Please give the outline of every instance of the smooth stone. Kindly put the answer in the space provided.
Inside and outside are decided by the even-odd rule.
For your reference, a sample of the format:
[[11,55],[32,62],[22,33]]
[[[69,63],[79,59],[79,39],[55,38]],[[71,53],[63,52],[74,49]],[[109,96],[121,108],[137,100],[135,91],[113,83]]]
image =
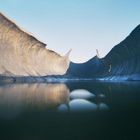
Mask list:
[[73,99],[90,99],[95,97],[96,96],[92,93],[86,90],[82,89],[77,89],[79,90],[75,90],[70,93],[70,98]]
[[69,105],[70,109],[70,111],[75,112],[85,112],[86,110],[86,112],[90,111],[94,111],[97,110],[97,105],[94,103],[88,101],[84,99],[75,99],[71,101],[70,101]]
[[57,110],[60,112],[68,112],[68,106],[66,104],[62,104],[58,106]]
[[108,110],[109,108],[105,103],[101,103],[98,105],[99,109],[100,110]]

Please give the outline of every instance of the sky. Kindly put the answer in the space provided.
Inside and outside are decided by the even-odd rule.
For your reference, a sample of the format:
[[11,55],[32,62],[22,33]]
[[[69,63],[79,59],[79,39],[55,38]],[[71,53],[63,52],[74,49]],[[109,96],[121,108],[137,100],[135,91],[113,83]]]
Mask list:
[[9,17],[17,23],[21,27],[27,31],[31,33],[37,38],[47,44],[47,48],[53,50],[62,55],[64,55],[70,49],[72,49],[70,60],[74,62],[81,63],[87,61],[96,55],[96,49],[98,49],[100,57],[104,57],[112,48],[128,36],[133,29],[140,23],[140,0],[0,0],[0,11]]

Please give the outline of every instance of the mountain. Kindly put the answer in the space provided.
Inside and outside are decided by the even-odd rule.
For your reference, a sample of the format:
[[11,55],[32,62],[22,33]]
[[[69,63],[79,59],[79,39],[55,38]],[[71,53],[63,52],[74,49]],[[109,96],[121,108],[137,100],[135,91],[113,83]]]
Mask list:
[[77,80],[75,79],[83,79],[104,80],[122,81],[131,80],[140,80],[140,25],[138,25],[124,40],[117,45],[113,47],[111,51],[103,58],[101,58],[101,59],[96,56],[84,63],[79,64],[71,62],[70,63],[69,67],[65,75],[56,75],[40,77],[34,77],[30,76],[24,77],[26,76],[17,77],[13,77],[13,76],[5,78],[5,76],[0,76],[0,82],[50,82],[64,82],[71,79]]
[[140,25],[138,25],[130,34],[127,38],[122,41],[122,42],[115,46],[113,48],[104,58],[100,59],[96,56],[86,62],[81,64],[77,64],[72,62],[71,61],[70,66],[65,76],[64,77],[83,78],[95,78],[101,80],[140,80]]
[[55,52],[51,50],[47,49],[46,44],[40,41],[30,34],[26,32],[19,27],[11,20],[1,13],[0,14],[0,76],[7,76],[7,77],[11,76],[15,77],[28,76],[35,76],[37,77],[51,75],[64,75],[69,67],[70,60],[69,62],[69,56],[70,50],[66,55],[62,56]]
[[69,75],[71,77],[77,77],[86,78],[90,78],[95,76],[95,73],[97,73],[99,69],[97,69],[101,67],[101,60],[96,56],[94,57],[88,61],[87,62],[78,64],[71,62],[68,70],[66,74],[67,75]]

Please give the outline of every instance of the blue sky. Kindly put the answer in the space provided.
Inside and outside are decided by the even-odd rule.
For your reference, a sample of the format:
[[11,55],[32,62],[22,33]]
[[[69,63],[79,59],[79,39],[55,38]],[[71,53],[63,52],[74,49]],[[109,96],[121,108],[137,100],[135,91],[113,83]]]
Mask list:
[[2,12],[12,19],[20,26],[27,31],[32,33],[35,36],[42,41],[46,43],[48,48],[54,50],[62,55],[66,53],[72,47],[72,51],[70,59],[75,62],[82,62],[86,61],[96,55],[96,49],[98,49],[101,57],[103,57],[110,51],[113,46],[117,44],[125,38],[140,22],[140,0],[0,0],[0,11]]

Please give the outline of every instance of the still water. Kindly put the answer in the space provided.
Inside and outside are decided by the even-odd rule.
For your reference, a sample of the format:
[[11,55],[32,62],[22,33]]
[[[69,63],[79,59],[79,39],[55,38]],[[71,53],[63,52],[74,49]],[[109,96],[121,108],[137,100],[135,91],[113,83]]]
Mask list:
[[136,82],[111,83],[91,82],[84,82],[57,83],[29,84],[1,84],[0,87],[0,140],[4,139],[37,140],[69,139],[102,140],[140,140],[140,83]]

